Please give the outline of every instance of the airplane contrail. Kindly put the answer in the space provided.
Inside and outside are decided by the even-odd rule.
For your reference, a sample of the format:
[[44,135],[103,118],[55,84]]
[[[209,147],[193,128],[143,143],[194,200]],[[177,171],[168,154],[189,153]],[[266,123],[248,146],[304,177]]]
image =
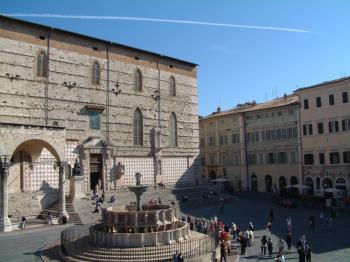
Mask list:
[[78,15],[74,15],[52,14],[44,14],[22,13],[10,13],[2,15],[13,17],[33,17],[48,18],[71,19],[94,20],[114,20],[137,21],[152,22],[169,23],[184,24],[199,25],[210,26],[225,27],[238,28],[253,29],[270,30],[291,32],[304,33],[311,33],[307,30],[290,28],[281,27],[261,26],[251,25],[229,24],[225,23],[207,22],[200,21],[184,20],[163,19],[157,18],[136,17],[118,16],[100,16]]

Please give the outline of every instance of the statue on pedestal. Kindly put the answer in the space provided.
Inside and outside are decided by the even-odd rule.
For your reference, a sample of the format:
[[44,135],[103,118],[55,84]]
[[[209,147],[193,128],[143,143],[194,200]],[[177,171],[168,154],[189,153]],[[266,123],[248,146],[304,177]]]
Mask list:
[[81,169],[79,164],[78,159],[76,159],[72,172],[73,176],[81,176]]

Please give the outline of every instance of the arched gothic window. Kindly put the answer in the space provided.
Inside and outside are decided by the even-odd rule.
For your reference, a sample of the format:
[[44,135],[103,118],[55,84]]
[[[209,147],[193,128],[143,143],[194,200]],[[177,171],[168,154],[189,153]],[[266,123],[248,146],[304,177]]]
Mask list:
[[141,111],[137,108],[134,112],[134,145],[143,145],[143,119]]
[[43,51],[41,51],[37,56],[37,76],[40,77],[46,77],[47,75],[47,57],[45,52]]
[[93,64],[92,69],[92,83],[96,85],[99,85],[100,83],[100,65],[96,60]]
[[176,82],[174,77],[172,76],[171,75],[169,82],[169,88],[170,96],[176,96]]
[[142,91],[142,74],[140,70],[138,68],[135,72],[135,90],[138,91]]
[[170,146],[177,146],[177,122],[175,113],[173,111],[170,116],[169,130],[170,136]]

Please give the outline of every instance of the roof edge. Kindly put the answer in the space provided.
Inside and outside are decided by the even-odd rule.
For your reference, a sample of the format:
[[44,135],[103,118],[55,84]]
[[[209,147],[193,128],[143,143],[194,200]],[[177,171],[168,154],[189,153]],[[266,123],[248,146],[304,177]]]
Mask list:
[[130,46],[103,39],[91,36],[78,33],[63,29],[53,27],[33,22],[8,16],[7,16],[0,14],[0,19],[6,19],[33,26],[40,27],[47,30],[51,31],[55,31],[68,34],[74,35],[80,37],[88,38],[88,39],[105,43],[114,46],[131,49],[132,50],[142,52],[162,58],[167,59],[194,66],[199,66],[199,64],[173,57],[150,51]]
[[300,88],[292,92],[294,92],[294,93],[310,89],[318,87],[327,85],[335,83],[344,82],[342,81],[350,80],[350,77],[344,77],[336,79],[332,80],[326,81],[320,83],[305,87]]

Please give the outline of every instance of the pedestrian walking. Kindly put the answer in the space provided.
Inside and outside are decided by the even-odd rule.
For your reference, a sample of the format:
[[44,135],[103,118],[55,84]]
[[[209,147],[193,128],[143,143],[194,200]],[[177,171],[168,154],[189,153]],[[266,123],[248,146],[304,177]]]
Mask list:
[[271,233],[272,227],[272,223],[270,220],[267,224],[267,228],[269,236]]
[[305,262],[305,251],[303,243],[301,237],[298,241],[296,246],[297,248],[299,260],[299,262]]
[[302,233],[300,239],[301,242],[304,250],[305,250],[306,241],[306,237],[304,233]]
[[283,254],[285,245],[284,240],[280,237],[278,242],[276,246],[278,248],[278,252],[279,254]]
[[248,229],[247,232],[248,239],[248,243],[249,247],[253,244],[254,235],[253,231]]
[[252,222],[249,222],[248,229],[252,231],[254,231],[254,227]]
[[309,245],[307,243],[305,249],[305,254],[306,262],[311,262],[311,249]]
[[290,215],[288,218],[287,216],[287,227],[288,233],[291,233],[292,231],[292,219]]
[[266,253],[267,245],[267,240],[266,235],[264,235],[261,240],[261,255],[264,255],[265,257]]
[[227,262],[227,258],[226,260],[228,252],[228,251],[224,242],[225,241],[221,241],[220,248],[220,262],[224,261]]
[[268,250],[269,256],[272,256],[273,250],[273,244],[271,240],[271,238],[268,238],[267,244],[267,248]]
[[232,239],[235,240],[236,238],[236,233],[237,227],[235,223],[233,221],[231,227],[231,231]]
[[50,212],[48,212],[47,217],[47,225],[50,226],[52,225],[52,217]]
[[286,237],[286,241],[288,249],[289,252],[291,249],[292,237],[292,233],[288,233]]
[[242,234],[239,239],[241,246],[241,255],[245,255],[245,253],[247,245],[247,241],[248,241],[246,237]]
[[219,213],[224,213],[224,200],[221,196],[219,202],[219,204],[220,208]]
[[26,217],[24,216],[21,217],[20,228],[23,230],[25,230],[26,224]]

